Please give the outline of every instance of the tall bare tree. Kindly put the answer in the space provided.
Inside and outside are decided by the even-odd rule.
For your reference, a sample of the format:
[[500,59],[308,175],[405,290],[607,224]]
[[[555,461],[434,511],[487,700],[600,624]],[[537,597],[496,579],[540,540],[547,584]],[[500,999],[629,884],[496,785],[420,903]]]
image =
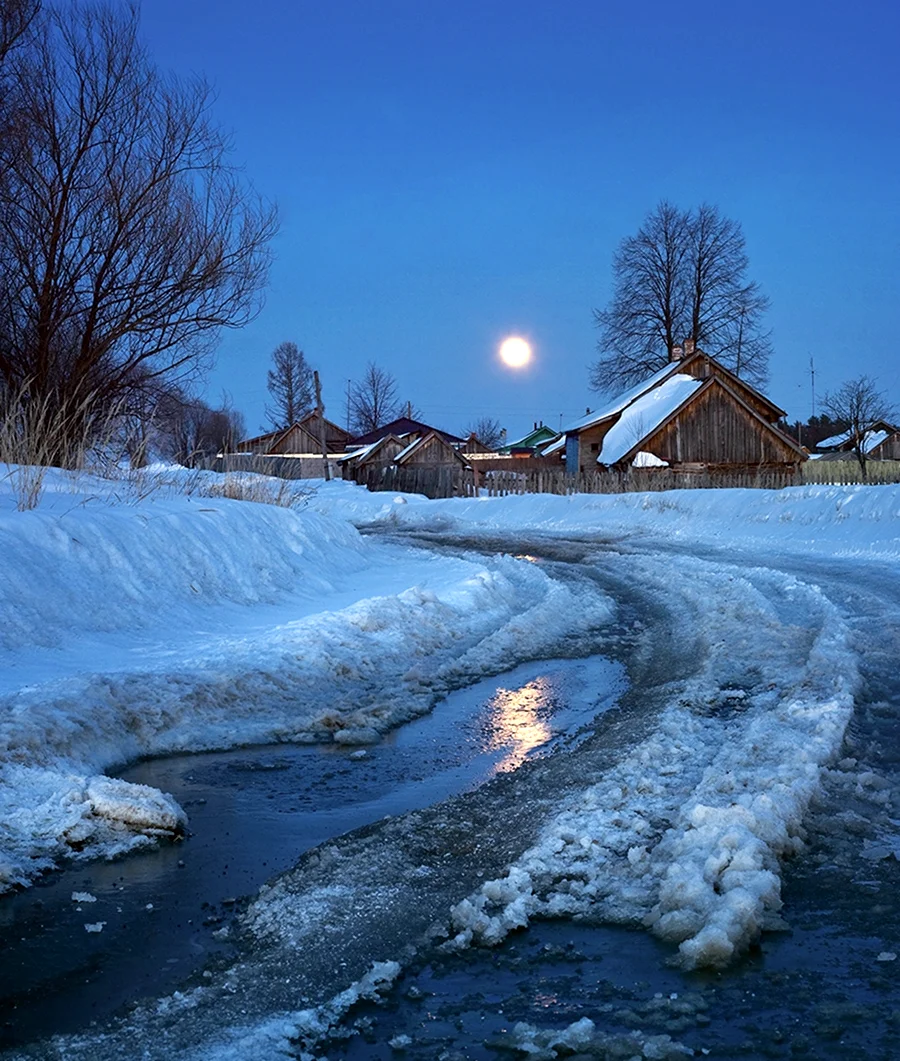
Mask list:
[[370,432],[397,418],[408,404],[412,412],[411,403],[402,403],[397,398],[397,384],[393,375],[373,362],[369,362],[361,380],[350,384],[349,399],[351,430],[360,435]]
[[873,378],[866,374],[844,382],[836,391],[827,394],[822,404],[826,412],[836,420],[846,424],[853,452],[860,466],[862,478],[867,479],[868,450],[872,444],[870,434],[874,425],[880,421],[891,422],[895,414],[895,410]]
[[5,62],[6,104],[22,117],[0,141],[0,380],[9,393],[22,390],[33,400],[51,400],[63,406],[107,405],[125,392],[159,379],[186,379],[202,367],[221,328],[240,327],[257,314],[270,260],[268,245],[277,227],[273,210],[260,200],[229,160],[229,139],[210,119],[211,90],[201,79],[182,81],[159,75],[137,38],[137,8],[74,1],[42,12],[27,46],[10,51]]
[[279,344],[273,353],[273,368],[268,371],[268,389],[273,403],[266,407],[266,415],[273,429],[286,428],[300,419],[312,408],[314,400],[313,371],[307,362],[304,354],[294,342],[286,341]]
[[749,264],[741,224],[723,216],[717,207],[707,204],[687,212],[664,200],[646,217],[636,235],[624,238],[613,258],[614,292],[608,307],[595,311],[595,321],[601,331],[600,356],[592,369],[591,387],[606,392],[638,382],[666,364],[675,345],[688,338],[748,381],[759,383],[765,380],[772,342],[762,323],[769,303],[756,284],[745,279]]

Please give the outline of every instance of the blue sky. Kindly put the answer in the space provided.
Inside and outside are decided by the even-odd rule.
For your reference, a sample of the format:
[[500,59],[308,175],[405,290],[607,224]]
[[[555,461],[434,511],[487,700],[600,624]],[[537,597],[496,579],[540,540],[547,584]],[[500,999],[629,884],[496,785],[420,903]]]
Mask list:
[[[206,393],[213,402],[227,389],[252,431],[262,426],[270,353],[282,339],[296,340],[322,376],[328,416],[344,422],[347,384],[372,359],[396,375],[401,393],[436,425],[458,432],[482,414],[495,416],[516,436],[541,419],[555,427],[598,403],[586,385],[597,338],[591,312],[610,296],[614,248],[663,197],[689,208],[707,200],[743,224],[754,278],[771,298],[775,350],[768,393],[794,417],[811,413],[809,358],[815,358],[817,395],[862,372],[874,373],[900,406],[898,263],[900,259],[900,72],[900,6],[886,3],[633,3],[429,0],[143,0],[143,36],[160,66],[178,73],[203,72],[217,88],[216,118],[234,133],[236,155],[259,190],[279,203],[281,227],[265,309],[250,327],[224,335]],[[496,344],[510,332],[530,337],[537,355],[529,371],[515,375],[496,364]]]

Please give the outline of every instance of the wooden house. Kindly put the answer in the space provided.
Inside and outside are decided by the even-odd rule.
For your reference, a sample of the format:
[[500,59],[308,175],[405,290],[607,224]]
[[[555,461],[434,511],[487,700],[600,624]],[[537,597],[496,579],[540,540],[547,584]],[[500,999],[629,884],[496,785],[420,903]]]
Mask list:
[[477,455],[475,456],[493,455],[498,451],[485,445],[472,431],[466,439],[459,451],[468,456]]
[[[882,419],[873,422],[863,434],[862,448],[867,460],[900,460],[900,429]],[[831,459],[854,458],[854,446],[857,435],[852,429],[821,441],[816,447],[817,453],[828,455]]]
[[421,465],[432,467],[447,467],[466,471],[469,467],[464,455],[460,453],[457,447],[450,443],[438,431],[432,431],[411,441],[393,460],[398,467],[411,467]]
[[348,451],[342,456],[337,458],[337,462],[341,469],[342,478],[359,482],[369,475],[372,469],[380,469],[392,465],[395,457],[409,446],[410,439],[388,434],[372,442]]
[[346,449],[355,449],[371,444],[388,435],[416,437],[423,437],[430,433],[436,433],[448,443],[462,445],[466,441],[459,437],[408,417],[400,417],[388,423],[365,434],[348,439]]
[[559,433],[541,422],[535,422],[533,430],[521,438],[506,444],[498,450],[502,454],[517,457],[532,457],[538,455],[541,449],[550,442],[558,437]]
[[350,433],[326,418],[322,418],[316,412],[312,412],[290,426],[241,441],[237,446],[237,451],[261,455],[320,455],[322,451],[321,434],[324,423],[325,441],[328,453],[343,453],[351,437]]
[[794,472],[806,458],[805,450],[775,426],[785,412],[746,382],[689,342],[683,350],[676,346],[669,364],[641,383],[566,428],[561,437],[542,450],[545,455],[564,451],[567,473],[574,474],[599,468],[664,467],[686,472],[755,472],[763,469]]

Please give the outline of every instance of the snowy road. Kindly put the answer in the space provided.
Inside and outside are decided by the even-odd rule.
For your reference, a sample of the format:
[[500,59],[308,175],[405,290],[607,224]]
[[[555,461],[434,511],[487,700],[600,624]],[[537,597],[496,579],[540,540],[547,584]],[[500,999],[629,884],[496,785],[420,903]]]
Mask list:
[[[832,986],[843,1000],[843,1018],[821,1017],[823,1043],[835,1026],[857,1022],[848,1047],[885,1057],[894,1039],[885,1004],[897,986],[891,954],[899,951],[895,742],[900,691],[895,665],[900,645],[900,580],[894,565],[868,560],[845,561],[705,547],[701,553],[648,537],[612,543],[571,536],[462,537],[458,531],[424,536],[446,561],[458,550],[502,551],[525,558],[580,600],[589,586],[615,603],[615,620],[570,644],[574,655],[599,650],[626,665],[631,685],[616,709],[601,714],[587,739],[492,779],[479,788],[322,844],[264,889],[246,913],[241,958],[176,995],[136,1010],[121,1027],[32,1049],[27,1056],[79,1058],[242,1058],[298,1056],[356,996],[337,994],[366,975],[374,963],[401,963],[409,983],[451,961],[459,994],[487,959],[471,943],[499,943],[511,930],[544,916],[574,918],[582,925],[643,925],[664,942],[635,946],[632,964],[618,954],[620,976],[675,995],[690,990],[701,999],[673,1023],[674,1006],[659,1005],[642,1024],[621,1014],[642,1012],[640,999],[617,1003],[611,988],[572,991],[573,1002],[523,1010],[535,1023],[559,1028],[585,1016],[618,1032],[673,1033],[690,1048],[736,1057],[733,1030],[740,1015],[741,978],[755,978],[757,958],[741,959],[723,978],[699,979],[691,966],[728,963],[764,930],[792,924],[793,909],[806,926],[824,904],[816,931],[848,933]],[[390,1057],[389,1036],[408,1035],[407,1056],[432,1058],[436,1049],[465,1049],[461,1056],[490,1057],[486,1030],[458,1020],[437,1046],[416,1006],[398,997],[380,1032],[368,1032],[364,1053],[350,1042],[347,1057]],[[763,935],[763,954],[779,952],[783,974],[808,988],[808,973],[779,936]],[[774,1043],[749,1031],[741,1056],[790,1056],[796,1028]],[[536,958],[514,966],[519,995],[548,973]],[[803,1013],[809,997],[798,993],[795,1014],[781,990],[776,1001],[791,1019]],[[873,906],[878,908],[878,939],[860,930]],[[786,910],[780,911],[782,869],[787,861]],[[386,964],[377,972],[387,983],[401,971]],[[684,970],[663,969],[662,962],[678,955]],[[611,928],[578,929],[602,941]],[[342,1057],[343,1046],[313,1051]],[[496,952],[501,966],[512,942]]]

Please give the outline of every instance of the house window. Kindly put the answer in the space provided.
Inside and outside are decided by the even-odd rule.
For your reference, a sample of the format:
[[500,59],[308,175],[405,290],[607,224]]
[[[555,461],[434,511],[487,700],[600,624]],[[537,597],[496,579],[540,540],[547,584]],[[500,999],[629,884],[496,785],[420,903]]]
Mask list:
[[599,443],[595,443],[591,444],[591,452],[594,453],[599,453]]

